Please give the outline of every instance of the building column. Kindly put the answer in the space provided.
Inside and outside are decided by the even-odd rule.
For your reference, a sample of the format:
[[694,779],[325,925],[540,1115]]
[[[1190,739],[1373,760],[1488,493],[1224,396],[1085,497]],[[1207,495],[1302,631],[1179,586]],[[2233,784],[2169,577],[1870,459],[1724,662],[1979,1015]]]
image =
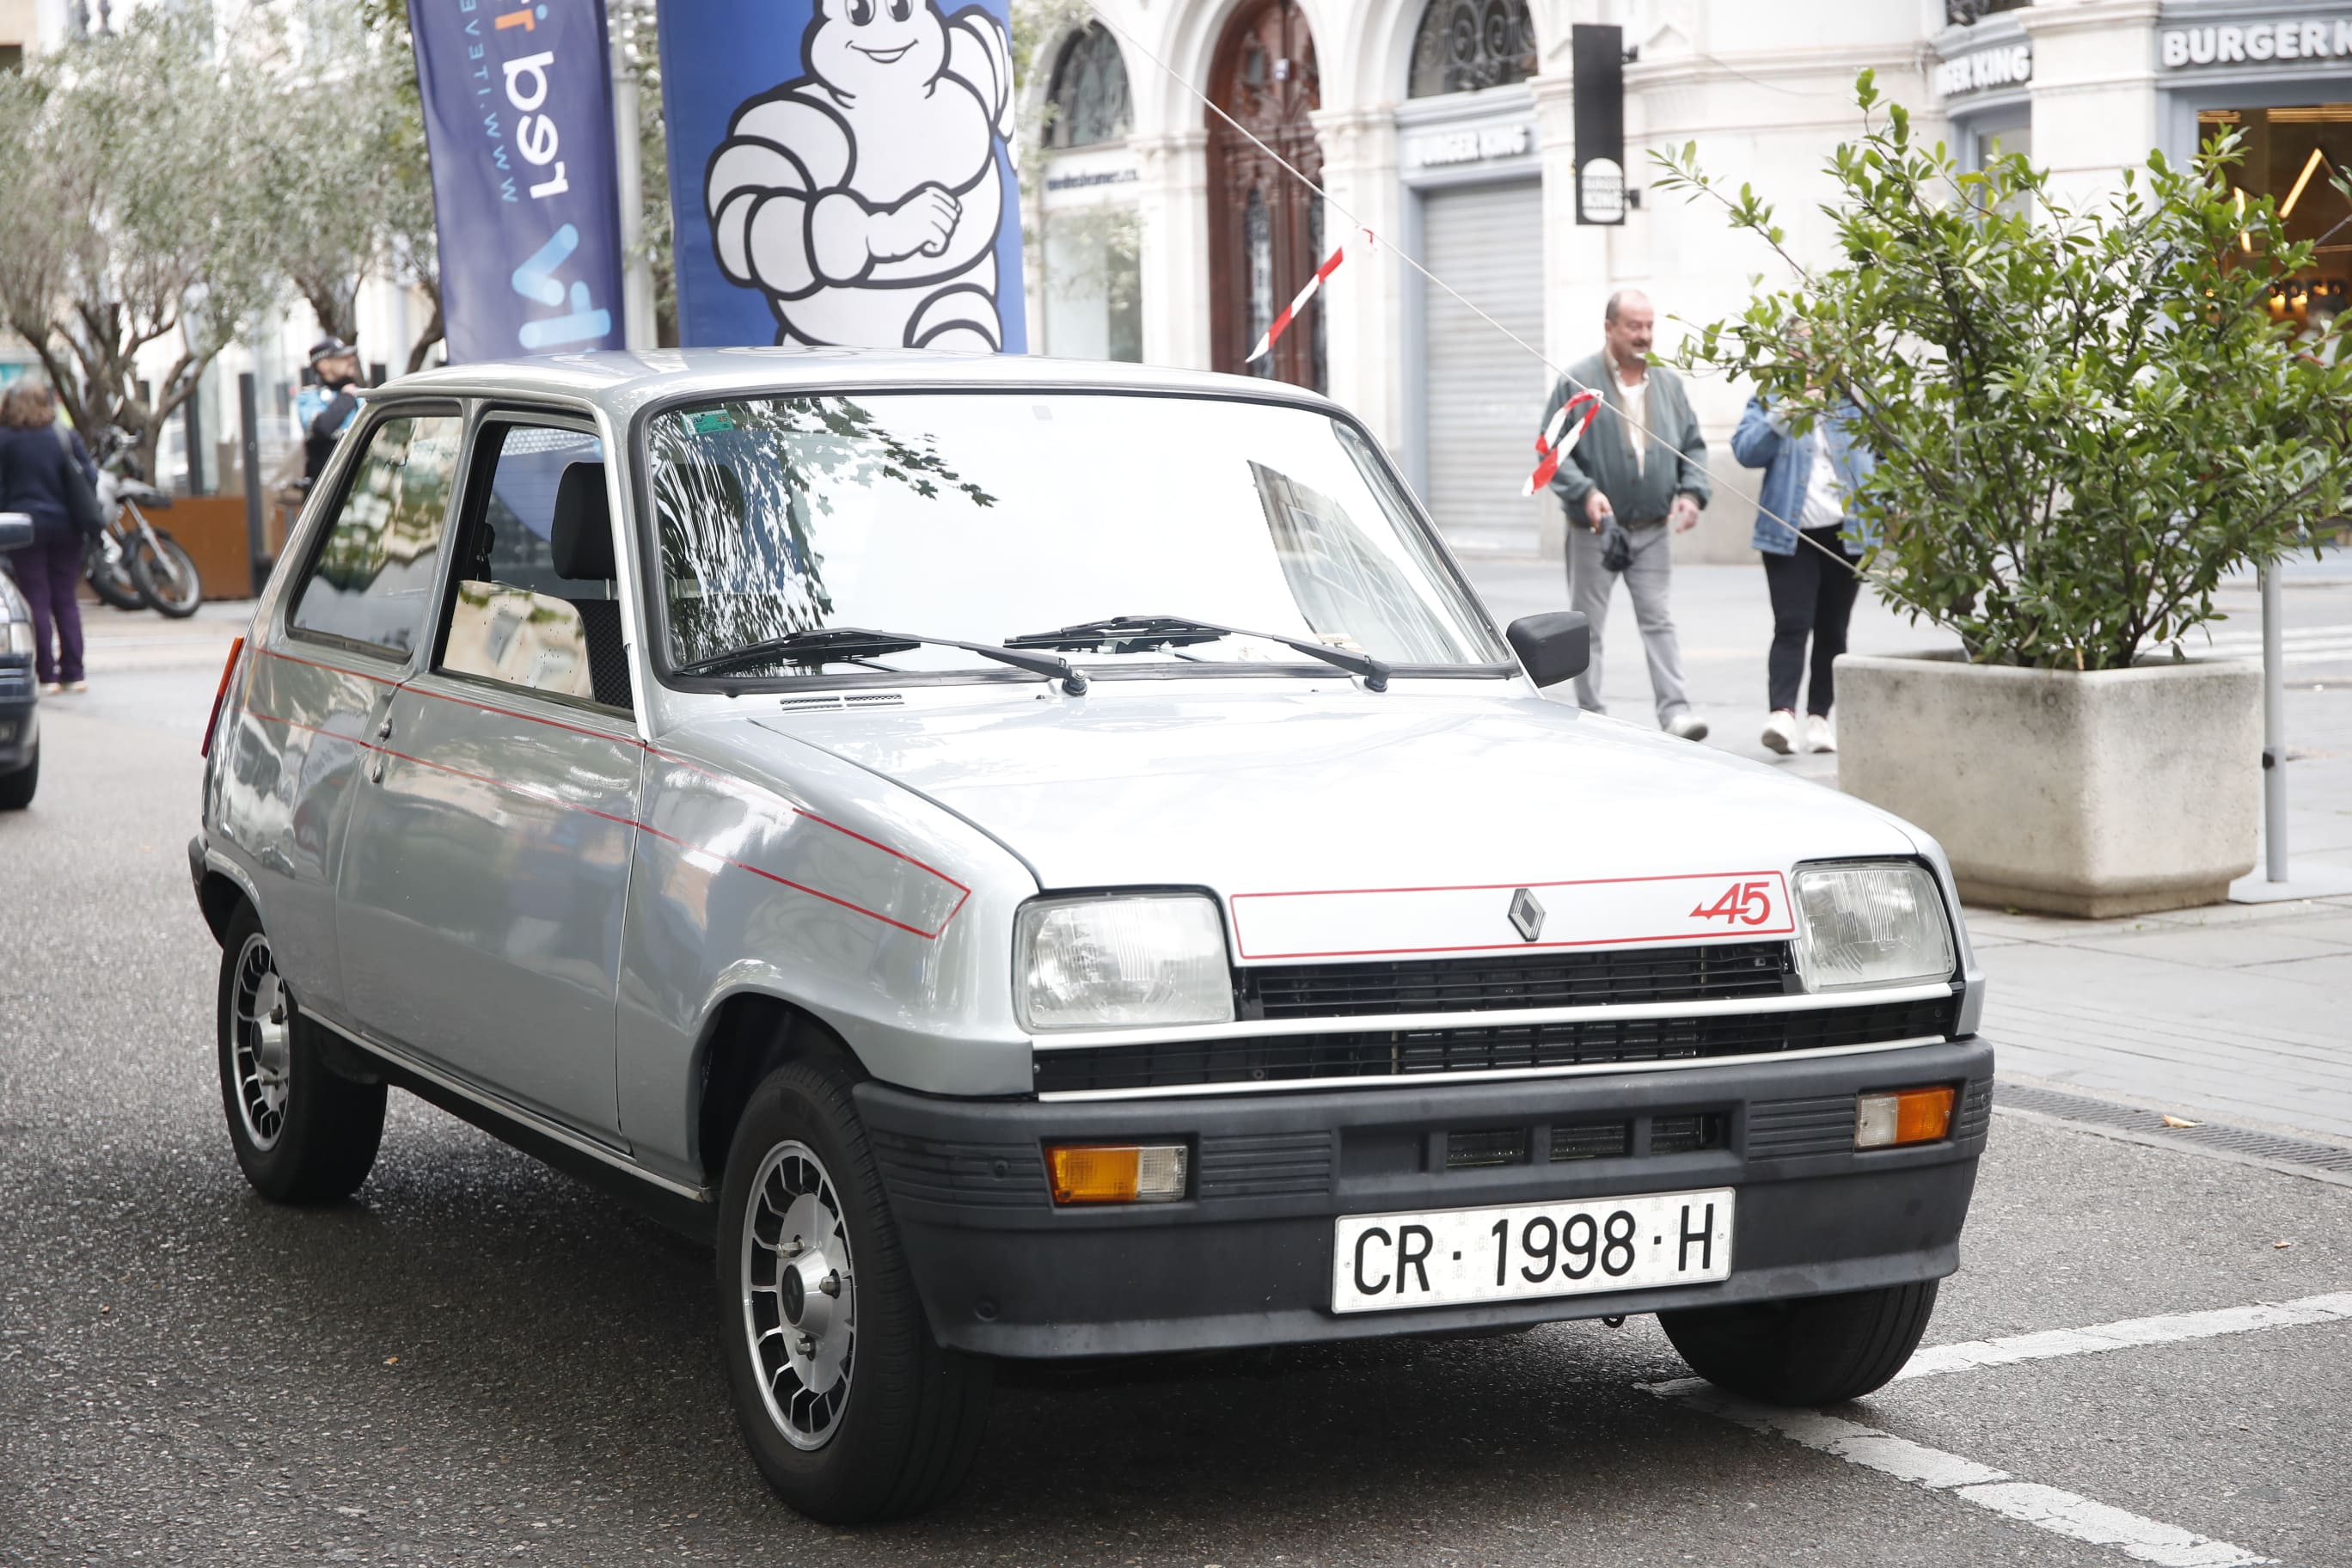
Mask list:
[[[1360,416],[1392,453],[1401,450],[1404,437],[1401,343],[1402,264],[1382,248],[1368,252],[1359,243],[1317,302],[1325,312],[1330,396]],[[1357,222],[1385,242],[1398,237],[1402,210],[1396,133],[1392,110],[1381,108],[1319,110],[1312,116],[1322,153],[1321,182],[1331,198],[1324,212],[1325,256],[1332,247],[1348,241]]]
[[2016,14],[2032,46],[2032,160],[2050,171],[2055,189],[2075,202],[2095,200],[2120,189],[2123,168],[2142,166],[2159,138],[2154,36],[2160,8],[2157,0],[2089,0],[2062,8],[2037,5]]
[[1207,130],[1196,128],[1162,135],[1138,134],[1129,139],[1139,172],[1139,282],[1142,297],[1142,353],[1146,363],[1182,368],[1208,369],[1212,353],[1207,222]]

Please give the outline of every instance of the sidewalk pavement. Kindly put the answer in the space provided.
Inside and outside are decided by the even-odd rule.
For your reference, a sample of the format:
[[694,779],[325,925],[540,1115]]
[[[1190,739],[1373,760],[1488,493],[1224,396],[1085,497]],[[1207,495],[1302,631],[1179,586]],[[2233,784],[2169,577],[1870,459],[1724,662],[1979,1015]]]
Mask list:
[[[2052,1085],[2192,1119],[2293,1133],[2352,1145],[2352,895],[2281,902],[2234,904],[2110,921],[2040,918],[1991,908],[1968,910],[1969,934],[1990,981],[1984,1032],[1998,1045],[2002,1079]],[[2340,559],[2288,567],[2285,576],[2290,872],[2320,869],[2352,879],[2352,566]],[[1761,570],[1754,565],[1677,566],[1673,601],[1695,710],[1714,727],[1706,743],[1835,788],[1834,755],[1773,756],[1761,744],[1770,613]],[[1568,605],[1558,562],[1465,557],[1465,567],[1499,619]],[[1612,612],[1603,694],[1612,714],[1641,723],[1653,721],[1647,679],[1629,603],[1620,595]],[[1848,646],[1858,654],[1953,647],[1952,637],[1906,621],[1867,593],[1856,608]],[[2214,629],[2213,653],[2260,658],[2260,597],[2251,578],[2229,582],[2217,601],[2232,618]]]
[[[2116,921],[2067,921],[1974,908],[1969,930],[1992,983],[1984,1028],[2000,1047],[2002,1078],[2055,1085],[2198,1120],[2292,1131],[2352,1145],[2352,895],[2287,902],[2231,905]],[[2352,569],[2305,566],[2288,572],[2291,848],[2295,865],[2352,869]],[[1696,709],[1715,726],[1706,743],[1834,788],[1834,755],[1772,756],[1760,742],[1770,616],[1760,570],[1753,566],[1678,566],[1674,600]],[[77,712],[193,736],[201,731],[214,673],[250,615],[250,604],[210,604],[187,622],[99,609],[86,612],[92,692],[58,700]],[[1558,563],[1471,557],[1464,564],[1499,619],[1567,605]],[[1646,722],[1650,698],[1629,604],[1618,597],[1603,695],[1618,716]],[[1858,653],[1950,646],[1866,595],[1856,610],[1849,644]],[[2221,597],[2234,619],[2216,631],[2217,652],[2258,651],[2259,605],[2252,582],[2231,583]]]

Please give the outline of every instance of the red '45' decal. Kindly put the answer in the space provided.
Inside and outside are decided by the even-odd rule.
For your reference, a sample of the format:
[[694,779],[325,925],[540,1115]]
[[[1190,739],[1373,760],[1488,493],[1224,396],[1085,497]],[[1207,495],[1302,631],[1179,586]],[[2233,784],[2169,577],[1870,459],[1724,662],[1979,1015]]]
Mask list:
[[1758,879],[1732,883],[1711,906],[1703,902],[1691,911],[1692,918],[1705,920],[1723,919],[1728,925],[1763,926],[1772,920],[1771,883],[1768,880]]

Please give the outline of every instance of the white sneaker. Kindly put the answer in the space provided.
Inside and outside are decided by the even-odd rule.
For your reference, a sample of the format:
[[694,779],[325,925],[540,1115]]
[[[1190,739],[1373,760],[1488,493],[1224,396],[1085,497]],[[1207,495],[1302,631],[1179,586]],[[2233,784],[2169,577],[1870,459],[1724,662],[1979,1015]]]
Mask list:
[[1676,737],[1695,742],[1704,741],[1709,731],[1708,724],[1686,710],[1666,721],[1663,727],[1669,733]]
[[41,683],[38,688],[39,695],[54,696],[62,694],[65,689],[62,683],[54,681]]
[[1792,710],[1776,709],[1769,718],[1761,737],[1766,747],[1777,754],[1789,755],[1796,750],[1799,732],[1799,719]]
[[1836,752],[1833,729],[1829,719],[1822,715],[1809,715],[1804,727],[1806,751],[1817,753],[1828,753]]

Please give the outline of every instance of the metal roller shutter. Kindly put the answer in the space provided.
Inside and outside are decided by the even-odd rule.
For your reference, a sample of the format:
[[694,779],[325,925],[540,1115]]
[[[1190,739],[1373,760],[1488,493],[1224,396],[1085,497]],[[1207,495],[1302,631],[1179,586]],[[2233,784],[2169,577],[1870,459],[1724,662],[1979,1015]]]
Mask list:
[[[1534,554],[1541,508],[1558,504],[1543,496],[1523,500],[1517,493],[1534,462],[1533,446],[1549,376],[1539,363],[1440,289],[1425,285],[1426,502],[1446,537],[1455,544]],[[1543,343],[1540,184],[1526,182],[1428,192],[1423,202],[1423,259],[1430,269],[1532,345]]]

